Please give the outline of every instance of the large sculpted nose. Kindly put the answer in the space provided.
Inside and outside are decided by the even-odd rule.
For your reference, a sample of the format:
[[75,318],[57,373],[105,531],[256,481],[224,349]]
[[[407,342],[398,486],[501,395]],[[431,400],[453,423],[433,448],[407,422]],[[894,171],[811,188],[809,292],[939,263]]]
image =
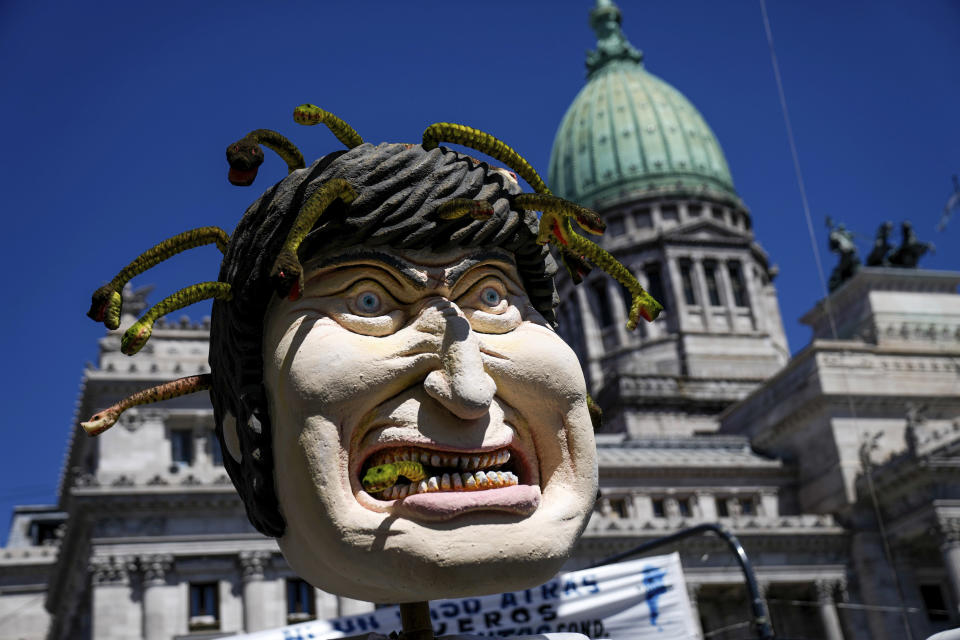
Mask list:
[[445,299],[436,299],[425,308],[418,319],[417,330],[438,336],[440,340],[439,353],[442,367],[428,374],[424,381],[424,386],[428,394],[457,416],[464,419],[475,419],[486,415],[496,390],[496,384],[484,369],[479,342],[469,323],[455,304]]

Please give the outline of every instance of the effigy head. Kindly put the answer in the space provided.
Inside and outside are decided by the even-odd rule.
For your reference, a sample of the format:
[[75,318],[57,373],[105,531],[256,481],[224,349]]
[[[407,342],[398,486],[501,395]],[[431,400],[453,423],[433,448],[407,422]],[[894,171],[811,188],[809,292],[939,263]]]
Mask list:
[[[525,587],[547,580],[557,571],[582,530],[596,495],[595,456],[585,385],[576,357],[551,328],[556,300],[552,277],[556,267],[546,247],[536,243],[537,215],[511,208],[510,197],[521,190],[510,175],[451,150],[398,144],[363,145],[292,174],[253,205],[235,230],[220,278],[234,284],[234,301],[215,304],[211,341],[214,402],[234,477],[262,531],[276,536],[293,569],[318,587],[355,598],[388,602],[484,593]],[[358,195],[348,206],[330,206],[300,246],[304,286],[298,301],[275,295],[269,270],[304,199],[331,179],[347,179]],[[494,211],[487,219],[440,218],[440,205],[459,198],[486,201]],[[364,489],[363,476],[384,467],[413,467],[392,474],[392,481]]]
[[[326,591],[368,601],[400,602],[524,589],[547,580],[562,566],[586,523],[596,495],[596,463],[591,412],[583,375],[573,351],[555,334],[555,264],[547,244],[554,244],[574,278],[594,263],[610,273],[633,294],[629,321],[655,317],[660,308],[620,263],[574,231],[570,220],[592,233],[604,229],[595,213],[553,197],[526,162],[498,140],[458,125],[433,125],[421,144],[365,144],[341,121],[300,108],[304,125],[323,121],[350,147],[305,166],[294,146],[276,133],[258,129],[243,139],[271,147],[287,160],[290,174],[251,205],[226,244],[210,230],[191,231],[147,252],[97,293],[90,312],[104,318],[120,315],[111,305],[119,282],[181,248],[215,241],[225,252],[218,281],[186,288],[170,297],[175,305],[201,297],[215,297],[211,330],[210,375],[189,383],[162,385],[88,424],[91,431],[105,430],[104,418],[135,404],[180,394],[187,385],[210,387],[225,465],[256,528],[276,538],[295,572]],[[524,195],[513,173],[437,145],[435,133],[508,161],[539,193]],[[166,299],[130,328],[140,336],[165,309]],[[257,173],[245,159],[230,181],[247,185]]]

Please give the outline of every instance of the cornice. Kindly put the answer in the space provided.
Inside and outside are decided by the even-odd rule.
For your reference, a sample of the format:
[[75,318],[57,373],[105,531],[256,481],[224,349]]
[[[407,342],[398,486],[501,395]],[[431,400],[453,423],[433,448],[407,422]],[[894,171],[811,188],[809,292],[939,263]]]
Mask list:
[[55,545],[43,546],[15,547],[7,547],[0,549],[0,569],[7,570],[13,567],[22,566],[38,566],[53,565],[57,560],[59,553],[59,547]]
[[[732,518],[723,518],[719,521],[738,536],[771,536],[779,538],[797,536],[845,536],[849,533],[830,515],[805,514],[796,516],[740,516]],[[589,538],[593,537],[648,536],[655,538],[708,521],[698,518],[657,518],[644,520],[637,518],[616,518],[594,512],[582,536]]]
[[794,467],[786,465],[766,466],[733,465],[721,467],[708,467],[692,465],[634,466],[599,467],[599,477],[603,479],[614,478],[633,478],[639,480],[649,477],[654,479],[661,478],[735,478],[742,479],[746,476],[752,478],[756,477],[765,478],[781,478],[793,480],[796,472]]
[[132,510],[144,511],[185,510],[193,511],[202,510],[231,511],[242,510],[242,502],[232,485],[203,485],[181,486],[152,486],[94,487],[74,488],[73,495],[76,501],[76,511],[93,515],[128,512]]

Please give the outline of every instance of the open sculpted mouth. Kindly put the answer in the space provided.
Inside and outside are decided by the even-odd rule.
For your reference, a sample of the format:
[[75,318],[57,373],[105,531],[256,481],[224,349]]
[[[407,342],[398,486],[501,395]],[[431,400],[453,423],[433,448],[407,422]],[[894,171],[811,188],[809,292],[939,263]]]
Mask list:
[[433,450],[421,447],[394,447],[376,451],[365,460],[360,472],[360,483],[368,494],[381,503],[388,501],[401,511],[429,519],[447,519],[465,511],[488,509],[524,514],[532,513],[539,504],[540,493],[539,486],[528,484],[531,476],[522,460],[507,447],[475,452],[457,452]]

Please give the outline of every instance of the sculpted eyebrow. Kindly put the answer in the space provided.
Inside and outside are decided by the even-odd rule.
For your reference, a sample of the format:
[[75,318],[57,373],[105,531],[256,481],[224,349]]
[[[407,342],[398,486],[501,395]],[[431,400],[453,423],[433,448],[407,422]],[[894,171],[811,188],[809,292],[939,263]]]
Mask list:
[[445,276],[445,285],[452,287],[456,284],[463,275],[481,263],[497,262],[508,265],[514,266],[513,261],[506,256],[502,252],[494,251],[484,251],[468,256],[458,264],[447,272]]
[[407,263],[389,254],[373,250],[364,249],[323,259],[314,264],[312,268],[320,268],[343,265],[349,263],[371,261],[380,262],[389,266],[405,278],[412,287],[424,290],[428,281],[426,277],[414,269]]

